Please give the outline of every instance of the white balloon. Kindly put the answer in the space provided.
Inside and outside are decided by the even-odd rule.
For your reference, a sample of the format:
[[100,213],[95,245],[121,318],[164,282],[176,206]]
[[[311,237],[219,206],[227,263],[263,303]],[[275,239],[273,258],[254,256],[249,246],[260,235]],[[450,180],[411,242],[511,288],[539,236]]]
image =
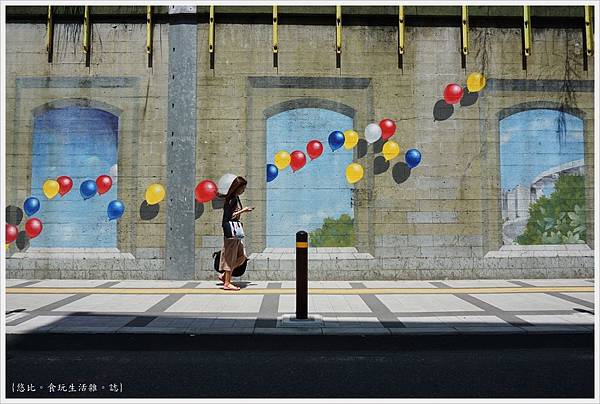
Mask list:
[[218,193],[222,195],[226,195],[228,192],[231,185],[237,176],[237,175],[229,173],[227,173],[220,178],[217,185],[218,187]]
[[115,164],[110,168],[109,172],[109,176],[111,177],[113,184],[118,182],[118,166],[119,165]]
[[382,135],[382,131],[379,125],[374,123],[368,124],[365,130],[365,137],[368,143],[373,143],[380,139]]

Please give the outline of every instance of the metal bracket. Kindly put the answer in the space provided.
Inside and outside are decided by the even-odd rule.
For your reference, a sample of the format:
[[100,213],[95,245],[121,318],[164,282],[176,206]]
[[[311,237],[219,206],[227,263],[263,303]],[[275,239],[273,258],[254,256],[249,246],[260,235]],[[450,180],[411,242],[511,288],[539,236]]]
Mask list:
[[399,20],[398,41],[398,50],[399,54],[404,54],[405,46],[404,41],[405,43],[405,23],[404,6],[399,6]]
[[272,45],[273,59],[273,67],[278,67],[278,12],[277,5],[273,5],[272,13],[273,31]]
[[46,46],[46,50],[48,54],[48,62],[52,62],[53,48],[53,30],[54,26],[53,19],[53,13],[52,6],[48,6],[47,19],[47,31]]
[[212,4],[209,8],[209,53],[214,53],[214,7]]
[[532,52],[532,32],[530,14],[530,6],[523,6],[523,11],[524,45],[524,56],[530,56]]
[[147,6],[147,17],[146,21],[147,25],[146,51],[147,54],[150,55],[152,54],[152,36],[153,32],[152,11],[152,6]]
[[336,5],[336,52],[337,54],[341,54],[342,46],[342,7],[338,5],[337,7]]
[[89,32],[90,25],[90,21],[89,6],[85,6],[84,11],[83,34],[83,50],[85,54],[89,53],[90,49],[90,30]]
[[586,53],[588,56],[592,56],[594,52],[593,24],[593,17],[592,15],[593,11],[592,6],[585,6],[585,24],[586,46]]
[[215,54],[214,53],[214,28],[215,30],[214,23],[214,7],[212,4],[209,8],[209,45],[209,67],[211,70],[214,69]]
[[273,43],[272,45],[273,49],[272,49],[274,54],[278,54],[278,14],[277,5],[273,5],[273,18],[272,16],[273,22]]
[[466,56],[467,54],[468,56],[468,37],[469,25],[468,10],[468,6],[462,6],[462,54]]

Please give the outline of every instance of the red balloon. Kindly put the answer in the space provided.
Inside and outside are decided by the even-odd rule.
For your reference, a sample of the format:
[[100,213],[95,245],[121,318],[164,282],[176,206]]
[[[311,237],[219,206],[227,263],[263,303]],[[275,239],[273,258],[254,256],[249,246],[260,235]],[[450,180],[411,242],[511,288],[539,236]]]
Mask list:
[[447,85],[444,91],[444,100],[449,104],[454,104],[458,103],[461,99],[463,95],[463,88],[457,84],[452,83],[454,84],[451,84]]
[[73,182],[71,178],[67,176],[59,176],[56,181],[59,183],[59,192],[61,196],[61,197],[68,193],[72,188],[73,186]]
[[311,140],[307,145],[306,150],[307,148],[307,153],[311,159],[312,160],[313,160],[319,157],[323,152],[323,146],[321,142],[317,140]]
[[26,222],[25,227],[26,233],[29,238],[32,239],[38,236],[41,232],[43,228],[42,222],[39,219],[35,218],[31,218]]
[[202,203],[212,201],[217,195],[217,190],[218,190],[217,186],[213,181],[209,180],[203,180],[196,186],[195,191],[195,198],[197,201]]
[[390,119],[384,119],[380,121],[379,125],[382,131],[382,136],[383,140],[386,140],[393,136],[396,130],[396,125],[394,121]]
[[17,239],[18,235],[18,228],[14,225],[10,224],[6,224],[5,233],[5,244],[9,244],[13,242]]
[[292,168],[294,172],[298,170],[303,167],[306,163],[306,158],[305,154],[301,151],[295,150],[297,151],[293,151],[290,155],[291,159],[290,165]]
[[99,195],[101,195],[109,191],[112,186],[112,180],[110,176],[106,175],[101,175],[96,179],[97,191]]

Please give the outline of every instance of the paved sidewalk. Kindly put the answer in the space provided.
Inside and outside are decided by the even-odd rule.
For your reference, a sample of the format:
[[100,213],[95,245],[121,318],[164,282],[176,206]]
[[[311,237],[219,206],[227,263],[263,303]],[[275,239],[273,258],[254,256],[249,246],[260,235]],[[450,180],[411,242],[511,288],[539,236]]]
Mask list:
[[295,314],[295,282],[253,281],[236,283],[243,288],[239,292],[223,291],[218,281],[190,281],[20,280],[10,278],[7,282],[6,330],[7,334],[48,333],[250,334],[460,334],[592,333],[594,329],[594,283],[590,279],[473,280],[362,282],[309,282],[309,315],[317,320],[314,325],[298,327],[288,320]]

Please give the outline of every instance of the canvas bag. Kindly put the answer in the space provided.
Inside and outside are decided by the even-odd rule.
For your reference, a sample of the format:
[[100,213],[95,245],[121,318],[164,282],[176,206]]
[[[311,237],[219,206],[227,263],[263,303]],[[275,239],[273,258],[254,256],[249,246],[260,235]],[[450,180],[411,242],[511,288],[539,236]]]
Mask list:
[[243,225],[241,222],[237,221],[228,221],[229,224],[232,236],[238,239],[243,239],[245,236],[244,232]]

